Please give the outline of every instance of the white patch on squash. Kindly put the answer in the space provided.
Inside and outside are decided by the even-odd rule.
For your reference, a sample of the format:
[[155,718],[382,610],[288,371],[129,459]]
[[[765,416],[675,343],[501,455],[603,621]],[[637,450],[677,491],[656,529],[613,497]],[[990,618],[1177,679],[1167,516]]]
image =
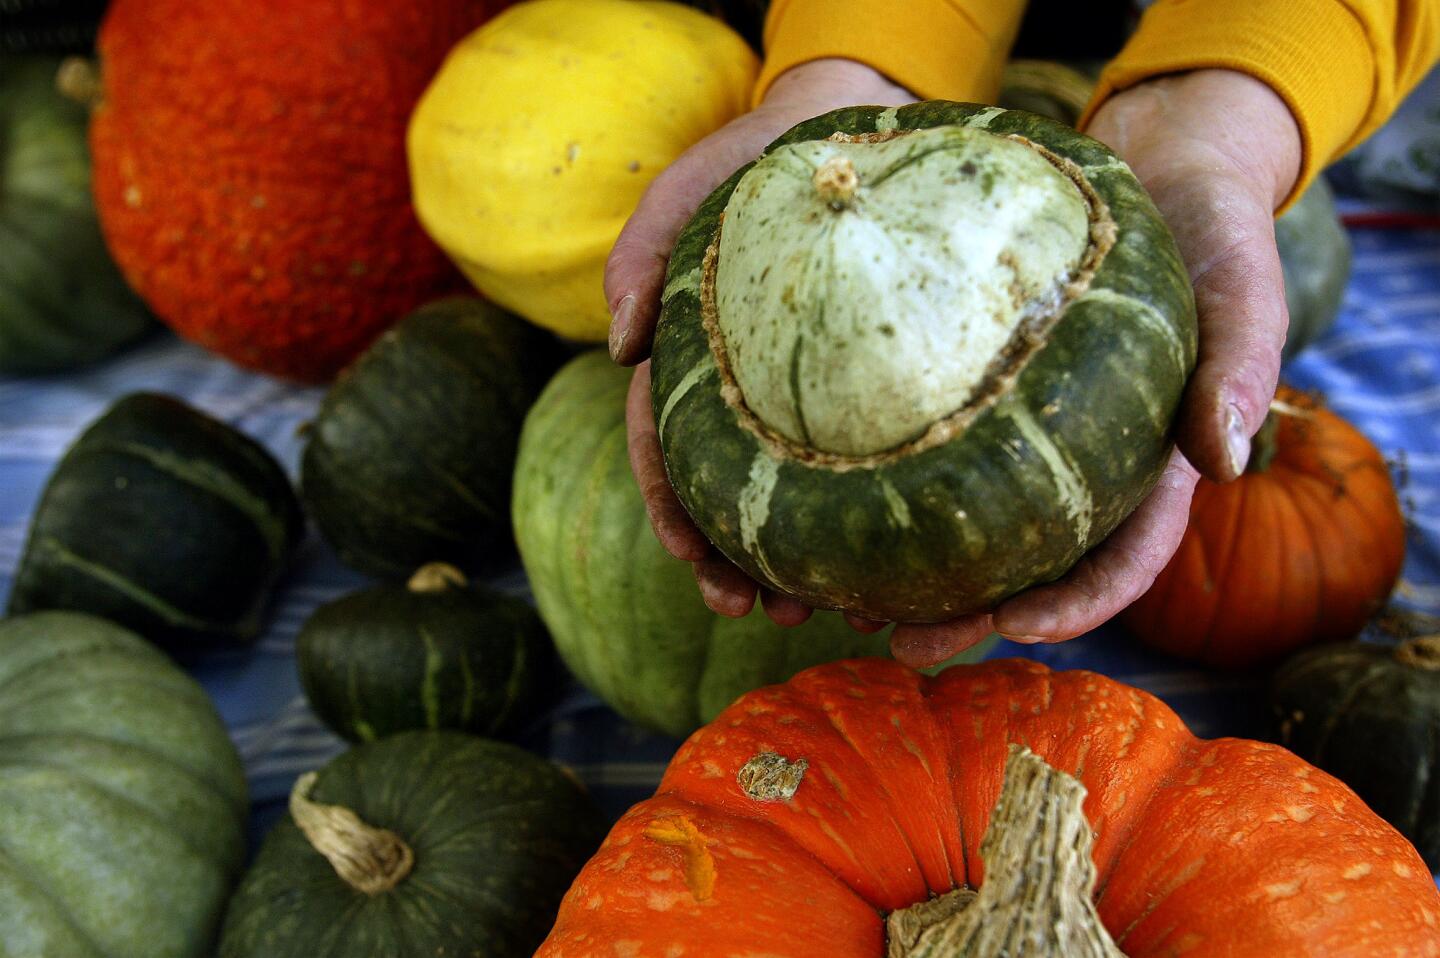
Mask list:
[[882,474],[877,473],[882,494],[886,502],[888,511],[892,524],[898,529],[909,529],[913,523],[907,503],[890,480]]
[[996,411],[1013,422],[1024,439],[1045,464],[1052,476],[1057,498],[1074,528],[1077,541],[1083,544],[1088,541],[1094,509],[1093,497],[1084,478],[1070,459],[1053,441],[1047,432],[1035,419],[1028,408],[1017,402],[1002,404]]
[[1188,376],[1189,369],[1186,363],[1183,344],[1178,333],[1162,314],[1152,306],[1132,296],[1110,289],[1092,286],[1080,298],[1110,306],[1132,319],[1150,333],[1163,341],[1172,361],[1182,376]]
[[673,296],[681,292],[690,292],[698,297],[701,285],[702,270],[698,266],[670,280],[663,290],[661,299],[662,305],[668,303]]
[[888,132],[893,131],[899,128],[898,119],[898,107],[892,107],[882,111],[876,118],[875,125],[876,132]]
[[676,405],[691,389],[707,376],[718,371],[713,354],[707,351],[699,362],[686,373],[667,398],[663,406],[657,426],[658,434],[663,435],[668,418]]
[[974,129],[986,129],[994,118],[1007,111],[999,107],[989,107],[969,117],[965,122],[965,126]]
[[[1071,276],[1090,246],[1089,207],[1075,183],[1037,152],[1013,139],[949,125],[877,142],[810,141],[782,146],[758,162],[740,181],[726,209],[715,283],[717,321],[733,377],[749,409],[771,429],[792,442],[828,453],[860,457],[884,452],[919,437],[935,422],[963,408],[981,387],[987,369],[1026,319],[1055,306],[1062,281]],[[859,188],[842,203],[816,188],[814,173],[841,157],[858,175]]]
[[772,580],[776,578],[770,569],[759,542],[759,535],[769,517],[770,502],[778,479],[780,463],[762,449],[756,455],[750,466],[747,485],[742,489],[737,504],[742,544],[743,548]]

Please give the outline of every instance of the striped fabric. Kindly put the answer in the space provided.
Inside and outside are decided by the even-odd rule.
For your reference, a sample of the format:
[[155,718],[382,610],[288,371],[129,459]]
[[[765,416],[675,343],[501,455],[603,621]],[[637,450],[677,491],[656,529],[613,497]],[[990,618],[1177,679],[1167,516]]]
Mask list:
[[[1440,231],[1355,231],[1356,267],[1343,314],[1334,331],[1286,370],[1289,383],[1323,391],[1338,412],[1360,425],[1409,479],[1403,493],[1410,505],[1413,529],[1405,571],[1404,600],[1419,609],[1440,615],[1440,376]],[[72,438],[116,397],[138,388],[174,393],[264,442],[294,475],[300,446],[296,430],[314,411],[321,391],[294,387],[238,369],[165,335],[95,369],[62,377],[0,381],[0,598],[6,594],[22,549],[28,518],[50,470]],[[316,767],[343,747],[308,711],[295,674],[292,650],[298,629],[314,606],[364,584],[364,578],[343,568],[312,532],[273,607],[268,630],[257,645],[241,652],[216,654],[188,664],[214,697],[244,758],[255,804],[255,835],[283,811],[283,797],[298,773]],[[1165,698],[1201,735],[1259,735],[1264,727],[1262,678],[1210,674],[1140,649],[1108,627],[1072,643],[1034,648],[1003,645],[993,655],[1027,655],[1057,668],[1092,668]],[[678,742],[631,727],[572,681],[557,693],[544,716],[517,737],[522,744],[573,767],[612,816],[651,792]],[[525,581],[517,569],[498,581],[503,588],[524,595]]]

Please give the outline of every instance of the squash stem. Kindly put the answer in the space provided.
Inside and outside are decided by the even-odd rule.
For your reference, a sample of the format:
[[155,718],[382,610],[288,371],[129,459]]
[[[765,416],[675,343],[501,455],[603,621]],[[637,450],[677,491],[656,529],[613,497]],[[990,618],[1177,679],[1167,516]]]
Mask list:
[[321,804],[308,798],[318,775],[314,771],[299,776],[291,792],[289,805],[292,818],[315,849],[328,860],[340,878],[357,891],[372,896],[392,889],[408,876],[414,866],[414,854],[410,847],[395,833],[366,824],[351,810],[340,806]]
[[420,567],[407,582],[407,590],[413,593],[434,594],[465,587],[469,584],[466,576],[454,566],[441,562],[430,562]]
[[833,210],[838,212],[852,206],[860,184],[858,174],[851,160],[844,156],[836,155],[826,160],[817,167],[812,178],[812,183],[821,199]]
[[1065,955],[1069,958],[1124,958],[1097,915],[1092,897],[1096,874],[1091,852],[1093,833],[1082,809],[1086,790],[1075,778],[1056,769],[1024,747],[1011,744],[1002,791],[981,846],[986,878],[977,893],[964,888],[888,915],[889,958],[976,958]]
[[1410,639],[1403,642],[1396,648],[1394,655],[1396,660],[1404,665],[1424,671],[1440,671],[1440,633]]
[[1277,410],[1271,409],[1259,430],[1252,439],[1250,458],[1245,471],[1256,474],[1267,471],[1278,452],[1277,434],[1278,428]]

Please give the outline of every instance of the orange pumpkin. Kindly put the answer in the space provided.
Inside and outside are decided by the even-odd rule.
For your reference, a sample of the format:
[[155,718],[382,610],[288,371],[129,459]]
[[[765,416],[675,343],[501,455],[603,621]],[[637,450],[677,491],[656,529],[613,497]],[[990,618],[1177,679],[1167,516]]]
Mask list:
[[[1026,746],[1054,768],[1074,774],[1089,792],[1082,802],[1095,890],[1078,905],[1092,909],[1125,956],[1440,956],[1440,896],[1416,851],[1341,783],[1277,746],[1235,739],[1198,740],[1162,702],[1145,693],[1089,672],[1052,672],[1036,662],[1008,660],[956,667],[930,678],[883,659],[826,664],[742,697],[681,746],[654,797],[626,812],[568,892],[539,958],[766,955],[878,958],[886,951],[886,917],[914,915],[963,884],[986,891],[991,839],[981,851],[1011,742]],[[1023,860],[1020,876],[992,872],[997,895],[1023,898],[1042,885],[1049,854]],[[1018,838],[1056,844],[1048,815]]]
[[404,141],[410,111],[451,46],[505,4],[497,0],[431,0],[395,3],[366,0],[114,0],[99,34],[103,90],[91,129],[96,201],[107,243],[129,282],[163,320],[181,334],[247,367],[302,380],[327,379],[390,323],[422,303],[463,285],[442,252],[423,233],[411,207]]
[[1124,613],[1121,619],[1143,643],[1174,655],[1222,668],[1247,668],[1272,662],[1306,644],[1352,639],[1383,604],[1397,581],[1404,554],[1405,522],[1386,461],[1361,432],[1308,395],[1282,386],[1269,419],[1255,441],[1249,470],[1233,482],[1221,485],[1201,478],[1192,501],[1189,526],[1178,551],[1147,592]]

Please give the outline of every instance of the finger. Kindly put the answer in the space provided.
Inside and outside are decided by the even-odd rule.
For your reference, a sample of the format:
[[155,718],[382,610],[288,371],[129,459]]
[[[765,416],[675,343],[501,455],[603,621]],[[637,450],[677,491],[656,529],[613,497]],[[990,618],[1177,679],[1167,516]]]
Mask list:
[[1282,274],[1268,197],[1251,196],[1220,183],[1207,186],[1179,185],[1156,196],[1186,260],[1195,293],[1199,331],[1199,351],[1196,368],[1188,384],[1177,425],[1177,443],[1190,460],[1205,476],[1221,483],[1238,477],[1248,462],[1251,438],[1263,423],[1275,391],[1288,321]]
[[794,597],[775,592],[769,589],[760,589],[760,595],[762,606],[767,616],[776,624],[785,627],[799,626],[810,618],[813,609]]
[[648,361],[637,367],[631,379],[626,405],[627,448],[631,469],[642,496],[649,521],[662,547],[675,558],[693,562],[704,558],[709,550],[708,541],[692,521],[676,495],[666,472],[651,403],[650,367]]
[[846,621],[854,630],[863,634],[872,634],[884,628],[887,623],[857,616],[850,613],[845,613],[844,617]]
[[752,610],[756,598],[757,584],[716,551],[693,564],[695,576],[705,603],[714,613],[731,618],[742,618]]
[[1059,641],[1081,635],[1108,620],[1145,592],[1176,551],[1188,522],[1190,502],[1198,475],[1178,449],[1151,494],[1125,522],[1059,581],[1030,589],[1001,604],[993,614],[994,628],[1004,636],[1022,642]]
[[976,614],[934,624],[898,624],[890,636],[891,655],[906,666],[917,669],[936,665],[983,641],[993,630],[990,614]]

